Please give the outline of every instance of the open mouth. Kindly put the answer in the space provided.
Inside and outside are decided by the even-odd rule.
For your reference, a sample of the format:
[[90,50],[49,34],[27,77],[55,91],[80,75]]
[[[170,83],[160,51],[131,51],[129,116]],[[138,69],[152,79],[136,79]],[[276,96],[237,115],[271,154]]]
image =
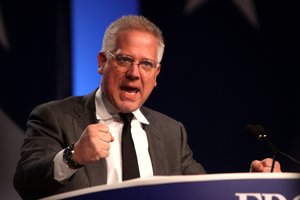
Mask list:
[[122,86],[121,89],[122,90],[129,93],[138,93],[139,91],[139,89],[135,87]]

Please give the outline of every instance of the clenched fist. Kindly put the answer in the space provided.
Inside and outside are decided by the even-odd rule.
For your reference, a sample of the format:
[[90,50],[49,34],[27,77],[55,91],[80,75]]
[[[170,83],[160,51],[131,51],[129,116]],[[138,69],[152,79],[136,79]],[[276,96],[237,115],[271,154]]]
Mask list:
[[114,141],[114,139],[109,131],[109,129],[107,125],[100,123],[96,123],[98,124],[90,124],[84,131],[80,138],[74,145],[74,150],[73,157],[72,159],[76,162],[83,165],[105,158],[109,155],[110,143]]

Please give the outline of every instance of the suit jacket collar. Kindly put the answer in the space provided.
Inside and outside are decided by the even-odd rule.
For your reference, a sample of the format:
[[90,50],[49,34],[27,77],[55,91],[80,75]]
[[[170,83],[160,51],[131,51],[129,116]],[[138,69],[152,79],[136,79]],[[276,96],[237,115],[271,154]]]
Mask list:
[[[83,131],[89,124],[97,123],[97,121],[95,111],[95,94],[96,90],[85,96],[79,97],[73,103],[72,108],[73,106],[74,116],[74,120],[76,120],[75,124]],[[78,140],[82,132],[78,134],[75,134]]]

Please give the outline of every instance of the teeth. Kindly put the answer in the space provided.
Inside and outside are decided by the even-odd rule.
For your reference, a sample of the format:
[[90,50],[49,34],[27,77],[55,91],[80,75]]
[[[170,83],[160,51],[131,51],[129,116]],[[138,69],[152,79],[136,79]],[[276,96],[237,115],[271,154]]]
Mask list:
[[135,93],[137,93],[137,89],[129,89],[128,92]]

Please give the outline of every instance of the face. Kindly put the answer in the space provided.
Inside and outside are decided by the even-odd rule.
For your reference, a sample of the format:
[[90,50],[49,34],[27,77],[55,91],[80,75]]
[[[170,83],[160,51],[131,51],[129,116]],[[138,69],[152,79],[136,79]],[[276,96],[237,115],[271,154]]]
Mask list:
[[[160,66],[152,69],[146,73],[139,69],[137,62],[136,62],[131,66],[127,68],[121,67],[118,65],[113,57],[105,52],[100,52],[98,56],[98,71],[102,76],[101,89],[105,96],[116,109],[120,112],[131,112],[137,109],[146,101],[156,84],[156,80],[160,70]],[[130,56],[137,61],[144,59],[151,60],[157,62],[158,43],[156,38],[152,34],[134,30],[121,32],[117,41],[116,50],[112,53],[116,55],[119,54]]]

